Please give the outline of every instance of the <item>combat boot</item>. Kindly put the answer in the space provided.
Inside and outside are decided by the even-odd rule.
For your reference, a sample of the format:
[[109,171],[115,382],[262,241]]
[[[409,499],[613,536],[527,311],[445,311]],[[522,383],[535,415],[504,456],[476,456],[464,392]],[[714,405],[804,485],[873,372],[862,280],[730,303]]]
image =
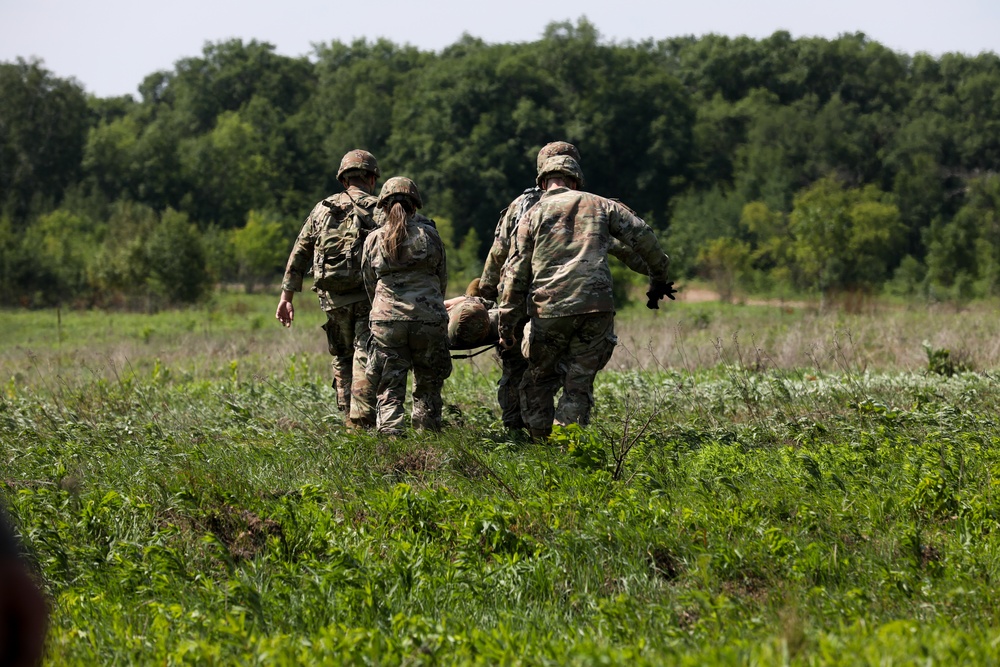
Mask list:
[[357,432],[372,430],[375,426],[374,420],[363,418],[357,418],[357,419],[348,417],[345,421],[345,426],[348,431]]
[[545,442],[549,437],[551,433],[551,427],[547,428],[530,428],[529,431],[531,438],[533,442]]

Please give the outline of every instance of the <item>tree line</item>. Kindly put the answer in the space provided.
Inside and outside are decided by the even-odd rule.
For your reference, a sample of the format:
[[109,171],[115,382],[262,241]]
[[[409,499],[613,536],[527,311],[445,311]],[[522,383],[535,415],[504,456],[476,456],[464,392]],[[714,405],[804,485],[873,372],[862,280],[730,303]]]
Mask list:
[[37,60],[0,63],[0,303],[11,304],[129,305],[197,300],[215,282],[241,282],[249,287],[275,282],[301,221],[318,199],[340,190],[335,178],[338,161],[346,150],[362,147],[378,156],[384,175],[406,174],[416,181],[449,246],[452,274],[468,278],[477,273],[501,209],[534,180],[534,154],[554,138],[574,142],[582,152],[588,190],[623,200],[660,233],[677,277],[705,276],[727,293],[735,289],[824,293],[858,289],[937,299],[962,299],[1000,294],[1000,175],[1000,60],[996,54],[899,54],[857,32],[835,38],[794,38],[782,31],[763,39],[712,35],[620,43],[604,41],[595,26],[583,19],[575,23],[552,23],[537,42],[493,45],[468,35],[438,53],[384,40],[318,44],[310,57],[283,57],[265,42],[235,40],[206,44],[202,53],[144,78],[136,96],[101,98],[87,94],[75,80],[55,77]]

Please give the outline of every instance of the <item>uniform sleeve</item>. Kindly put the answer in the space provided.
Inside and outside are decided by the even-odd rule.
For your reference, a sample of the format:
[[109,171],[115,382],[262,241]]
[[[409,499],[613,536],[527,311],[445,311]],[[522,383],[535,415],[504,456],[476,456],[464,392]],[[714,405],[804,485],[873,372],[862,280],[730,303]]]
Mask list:
[[366,238],[363,247],[361,263],[362,276],[369,301],[373,302],[377,283],[377,276],[374,270],[372,261],[373,253],[376,252],[376,244],[377,232],[372,232]]
[[521,218],[518,225],[513,246],[503,271],[502,283],[498,302],[500,333],[502,338],[509,340],[514,327],[526,312],[526,301],[532,280],[532,260],[534,249],[534,226],[539,216],[537,206],[532,213]]
[[[304,223],[287,261],[281,288],[285,291],[291,291],[298,292],[302,291],[304,277],[313,266],[316,237],[316,217],[317,211],[315,207]],[[317,208],[322,205],[318,204]]]
[[649,275],[649,269],[645,261],[630,247],[626,245],[612,236],[608,252],[623,262],[630,270],[643,275]]
[[448,275],[446,251],[442,240],[439,234],[437,232],[435,227],[434,229],[434,236],[441,252],[441,260],[438,267],[438,275],[440,282],[442,297],[447,294],[448,280]]
[[512,231],[512,223],[511,219],[514,214],[514,206],[506,208],[498,222],[493,243],[486,260],[480,280],[480,289],[486,288],[486,294],[493,294],[499,286],[501,270],[509,255]]
[[652,280],[667,280],[670,259],[663,251],[652,229],[641,219],[626,208],[615,202],[607,200],[609,207],[608,217],[609,229],[612,236],[627,246],[643,260],[648,268],[648,274]]

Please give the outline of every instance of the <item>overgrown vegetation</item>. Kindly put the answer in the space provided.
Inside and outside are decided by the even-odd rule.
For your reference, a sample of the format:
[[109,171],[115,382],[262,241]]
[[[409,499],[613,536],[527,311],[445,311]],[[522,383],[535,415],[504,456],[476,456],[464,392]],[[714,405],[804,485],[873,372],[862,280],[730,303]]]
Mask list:
[[[686,330],[672,357],[632,345],[599,380],[595,427],[558,429],[550,445],[532,445],[501,430],[493,395],[497,370],[488,362],[459,364],[445,387],[447,431],[390,441],[343,432],[323,356],[263,355],[238,298],[217,303],[209,332],[205,310],[152,317],[120,315],[113,327],[123,336],[151,325],[140,358],[107,357],[104,368],[72,368],[88,341],[80,333],[96,325],[85,312],[61,316],[61,340],[38,334],[32,351],[4,342],[0,405],[0,495],[9,506],[55,609],[48,653],[55,664],[217,663],[544,664],[991,664],[998,657],[995,589],[1000,461],[997,425],[1000,385],[990,371],[973,340],[959,359],[942,342],[913,343],[918,363],[908,370],[880,371],[865,362],[866,335],[846,332],[816,342],[816,366],[788,367],[775,362],[784,339],[764,337],[776,308],[682,305],[666,312],[673,328]],[[712,358],[699,362],[693,338],[698,331],[726,331],[714,338]],[[297,342],[321,349],[320,331],[307,327]],[[638,312],[621,316],[619,333],[642,326]],[[902,312],[913,330],[926,315]],[[243,338],[243,349],[224,347]]]

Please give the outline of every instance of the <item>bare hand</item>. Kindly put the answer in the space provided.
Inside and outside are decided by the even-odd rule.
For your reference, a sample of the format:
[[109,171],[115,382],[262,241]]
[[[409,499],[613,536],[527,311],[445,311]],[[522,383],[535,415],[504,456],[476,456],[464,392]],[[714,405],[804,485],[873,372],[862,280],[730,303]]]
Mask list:
[[294,308],[292,302],[288,300],[282,299],[279,303],[276,313],[276,318],[286,327],[290,327],[294,318]]
[[515,344],[514,340],[501,338],[499,342],[500,347],[504,350],[508,350],[513,348]]

